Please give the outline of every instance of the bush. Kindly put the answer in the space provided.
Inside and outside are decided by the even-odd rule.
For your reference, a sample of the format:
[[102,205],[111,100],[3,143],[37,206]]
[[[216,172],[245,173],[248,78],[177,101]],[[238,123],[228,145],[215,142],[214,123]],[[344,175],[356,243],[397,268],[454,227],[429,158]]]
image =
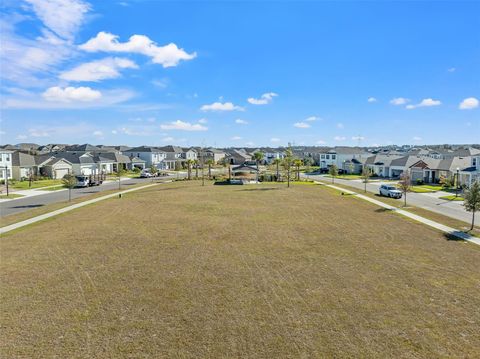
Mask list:
[[423,185],[424,183],[423,179],[420,179],[420,178],[416,180],[416,184],[419,185]]

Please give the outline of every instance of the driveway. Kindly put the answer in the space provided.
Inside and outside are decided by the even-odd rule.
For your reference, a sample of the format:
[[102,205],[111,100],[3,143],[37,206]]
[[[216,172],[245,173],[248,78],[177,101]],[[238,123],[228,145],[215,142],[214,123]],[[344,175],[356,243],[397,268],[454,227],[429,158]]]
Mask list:
[[[407,193],[407,204],[408,204],[447,216],[470,224],[472,219],[472,214],[466,211],[462,205],[464,203],[460,201],[448,201],[437,198],[439,197],[431,193]],[[352,187],[364,191],[364,183],[360,180],[345,180],[336,178],[335,183]],[[379,188],[382,183],[383,182],[380,181],[376,182],[371,182],[367,183],[367,191],[376,194],[379,192]],[[327,178],[322,175],[303,175],[307,178],[331,183],[331,178]],[[478,215],[474,224],[479,225]]]

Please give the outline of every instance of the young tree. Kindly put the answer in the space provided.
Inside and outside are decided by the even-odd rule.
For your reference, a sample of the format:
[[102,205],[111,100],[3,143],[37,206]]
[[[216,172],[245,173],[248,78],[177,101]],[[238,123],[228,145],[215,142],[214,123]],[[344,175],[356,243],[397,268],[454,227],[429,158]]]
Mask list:
[[209,159],[205,161],[208,166],[208,178],[211,179],[211,170],[213,163],[214,165],[214,161],[213,159]]
[[404,206],[407,206],[407,194],[410,190],[411,186],[411,179],[410,175],[408,171],[404,171],[400,177],[400,182],[399,180],[398,186],[399,190],[403,193],[404,197]]
[[300,167],[301,167],[303,163],[302,160],[298,159],[295,159],[293,162],[294,167],[295,165],[296,171],[296,180],[299,181],[300,181]]
[[72,174],[66,174],[62,179],[62,183],[64,186],[64,187],[68,188],[69,199],[69,203],[71,200],[71,190],[75,187],[76,183],[76,177]]
[[153,163],[150,167],[150,173],[154,176],[158,173],[158,169],[157,168]]
[[279,171],[279,167],[282,161],[280,160],[282,159],[276,158],[273,161],[273,163],[276,167],[276,181],[278,182],[280,178]]
[[473,182],[469,189],[465,191],[464,198],[464,204],[463,204],[465,208],[468,212],[472,212],[472,221],[470,230],[473,230],[474,226],[475,216],[475,212],[480,209],[480,183],[477,179],[477,181]]
[[188,159],[186,162],[187,166],[187,175],[188,180],[192,180],[191,179],[192,166],[194,162],[192,159]]
[[285,150],[285,156],[283,161],[283,165],[285,169],[287,172],[287,187],[290,187],[291,165],[292,165],[293,157],[293,152],[290,146]]
[[371,170],[365,164],[362,169],[362,171],[361,175],[364,182],[364,192],[367,192],[367,184],[371,175]]
[[310,172],[310,166],[314,165],[313,164],[313,159],[309,157],[307,157],[303,159],[303,164],[306,168],[305,167],[306,171],[306,172]]
[[329,169],[329,173],[332,178],[332,183],[334,183],[334,180],[337,175],[338,177],[338,167],[334,164],[332,164]]
[[353,174],[355,171],[355,167],[354,163],[350,161],[349,165],[348,166],[350,173],[351,174]]
[[116,175],[118,179],[118,188],[120,191],[121,187],[121,176],[125,174],[126,172],[123,166],[119,164],[117,164],[117,170]]

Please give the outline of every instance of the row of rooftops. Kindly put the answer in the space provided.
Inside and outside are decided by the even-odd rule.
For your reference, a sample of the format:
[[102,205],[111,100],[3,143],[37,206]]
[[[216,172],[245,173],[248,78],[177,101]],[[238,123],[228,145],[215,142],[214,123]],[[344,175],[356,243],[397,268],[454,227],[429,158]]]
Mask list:
[[[352,147],[342,146],[331,147],[321,146],[293,146],[292,149],[297,156],[311,156],[317,154],[334,154],[357,155],[384,155],[399,156],[414,155],[439,159],[474,156],[480,154],[480,146],[474,145],[476,147],[471,146],[441,147],[442,146],[422,147],[394,147],[390,146],[382,148]],[[1,149],[14,151],[18,150],[38,154],[43,154],[57,152],[88,152],[96,154],[100,153],[147,152],[183,153],[191,151],[201,152],[201,147],[183,147],[171,145],[165,146],[144,146],[132,147],[120,145],[114,146],[84,144],[80,145],[55,144],[39,145],[32,143],[22,143],[15,145],[8,145],[0,146]],[[271,148],[273,147],[260,147],[258,148],[224,148],[226,149],[208,148],[204,150],[214,153],[224,153],[228,155],[250,155],[257,151],[261,151],[265,153],[281,153],[285,151],[285,147]]]

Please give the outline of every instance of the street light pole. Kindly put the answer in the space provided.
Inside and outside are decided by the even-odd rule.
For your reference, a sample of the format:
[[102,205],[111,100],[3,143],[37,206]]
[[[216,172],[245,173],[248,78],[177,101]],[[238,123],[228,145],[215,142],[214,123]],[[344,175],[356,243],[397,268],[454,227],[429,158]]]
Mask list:
[[456,171],[457,171],[456,178],[457,176],[456,181],[456,192],[455,197],[458,197],[459,183],[459,169],[457,166]]
[[5,181],[6,185],[7,197],[9,196],[9,190],[8,175],[8,166],[5,166]]

